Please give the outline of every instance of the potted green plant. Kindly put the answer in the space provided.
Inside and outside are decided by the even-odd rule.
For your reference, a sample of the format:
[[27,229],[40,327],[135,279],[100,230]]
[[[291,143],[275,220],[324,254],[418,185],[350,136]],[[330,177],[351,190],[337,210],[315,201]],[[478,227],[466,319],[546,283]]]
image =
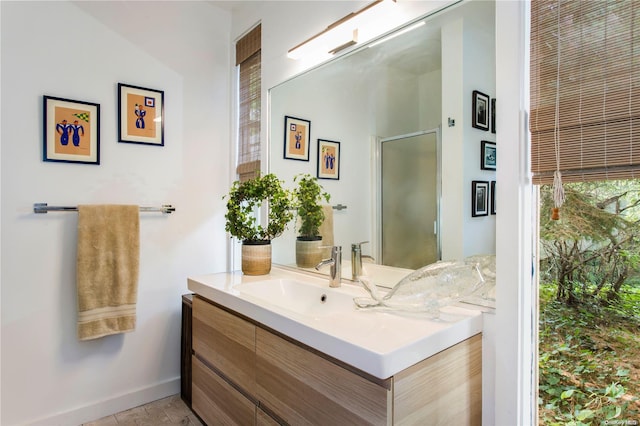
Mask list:
[[[242,241],[242,272],[248,275],[260,275],[269,274],[271,267],[271,240],[281,234],[293,217],[293,203],[291,192],[283,187],[283,183],[273,174],[266,174],[243,182],[237,181],[233,183],[228,195],[222,198],[227,198],[227,206],[225,230],[235,237]],[[266,205],[268,209],[267,222],[263,227],[256,218],[256,209]]]
[[331,195],[324,191],[323,187],[318,183],[318,179],[308,174],[299,174],[294,177],[294,182],[298,183],[293,192],[293,196],[295,209],[299,222],[299,231],[296,242],[296,264],[300,267],[315,267],[322,259],[322,238],[319,229],[325,219],[325,215],[321,204],[323,201],[328,203]]

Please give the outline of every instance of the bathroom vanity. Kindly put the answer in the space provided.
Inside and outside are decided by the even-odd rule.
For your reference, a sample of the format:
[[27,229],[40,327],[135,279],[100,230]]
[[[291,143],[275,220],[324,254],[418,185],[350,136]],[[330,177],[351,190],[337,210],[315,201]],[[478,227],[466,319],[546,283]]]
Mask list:
[[241,425],[302,424],[336,425],[341,424],[481,424],[482,317],[480,312],[455,306],[443,308],[439,319],[433,320],[417,314],[370,310],[356,310],[352,298],[367,296],[362,288],[347,283],[336,289],[329,288],[326,279],[273,267],[270,275],[257,277],[244,276],[240,273],[222,273],[189,278],[187,287],[194,292],[192,311],[192,408],[208,424],[237,424]]

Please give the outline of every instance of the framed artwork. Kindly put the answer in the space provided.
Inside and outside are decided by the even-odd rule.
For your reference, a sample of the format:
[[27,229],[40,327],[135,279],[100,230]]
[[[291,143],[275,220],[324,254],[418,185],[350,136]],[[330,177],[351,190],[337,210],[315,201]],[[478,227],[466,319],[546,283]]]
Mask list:
[[119,125],[118,130],[119,138],[119,142],[164,146],[164,92],[162,91],[145,88],[118,83],[118,117]]
[[489,130],[490,125],[489,121],[490,117],[489,118],[490,111],[489,109],[490,97],[478,91],[473,91],[472,96],[472,126],[485,131]]
[[489,181],[472,181],[472,217],[484,216],[488,216],[489,200]]
[[496,132],[496,99],[492,97],[491,102],[491,132],[495,134]]
[[285,116],[284,143],[284,158],[303,161],[309,161],[309,153],[310,131],[311,121],[289,116]]
[[496,181],[491,181],[490,188],[491,195],[490,198],[490,211],[491,215],[496,215],[496,195],[495,191],[496,187]]
[[100,164],[100,104],[47,96],[43,96],[43,161],[96,164]]
[[340,156],[340,142],[318,139],[318,154],[317,173],[317,177],[321,179],[332,179],[339,180]]
[[496,170],[496,143],[487,141],[481,141],[481,170]]

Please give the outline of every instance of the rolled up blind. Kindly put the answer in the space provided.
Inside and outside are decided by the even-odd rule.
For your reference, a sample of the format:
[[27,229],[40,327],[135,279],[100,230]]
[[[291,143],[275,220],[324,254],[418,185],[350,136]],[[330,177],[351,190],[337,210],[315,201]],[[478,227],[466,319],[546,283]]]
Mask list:
[[236,65],[239,65],[239,131],[237,172],[240,181],[245,181],[258,175],[260,171],[261,143],[260,137],[261,123],[261,25],[258,25],[236,43]]
[[531,56],[530,127],[532,139],[531,161],[535,184],[553,183],[553,174],[557,167],[556,150],[564,182],[631,178],[640,177],[640,2],[633,0],[610,0],[604,1],[582,0],[532,0],[531,5]]

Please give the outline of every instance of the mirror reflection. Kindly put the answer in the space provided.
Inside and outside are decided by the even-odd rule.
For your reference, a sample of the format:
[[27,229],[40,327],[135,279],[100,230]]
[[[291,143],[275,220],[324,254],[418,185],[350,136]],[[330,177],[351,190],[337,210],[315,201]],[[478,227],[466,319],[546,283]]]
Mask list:
[[[364,260],[376,263],[376,268],[396,267],[404,273],[441,259],[459,259],[474,254],[495,252],[495,216],[473,221],[470,214],[471,180],[495,180],[495,173],[479,170],[479,143],[483,139],[495,141],[495,134],[471,128],[471,92],[476,89],[491,94],[495,93],[494,2],[473,1],[462,3],[439,13],[407,24],[409,31],[380,43],[373,42],[270,89],[270,114],[269,171],[291,184],[297,174],[307,173],[317,177],[320,165],[319,140],[339,142],[339,178],[318,180],[331,197],[331,206],[343,205],[345,209],[328,209],[333,228],[333,244],[342,246],[344,262],[348,269],[352,244],[366,242],[360,246]],[[284,157],[285,119],[286,115],[310,122],[309,161]],[[273,241],[273,262],[295,267],[296,229],[289,229],[285,234]],[[455,120],[455,126],[448,126],[449,118]]]

